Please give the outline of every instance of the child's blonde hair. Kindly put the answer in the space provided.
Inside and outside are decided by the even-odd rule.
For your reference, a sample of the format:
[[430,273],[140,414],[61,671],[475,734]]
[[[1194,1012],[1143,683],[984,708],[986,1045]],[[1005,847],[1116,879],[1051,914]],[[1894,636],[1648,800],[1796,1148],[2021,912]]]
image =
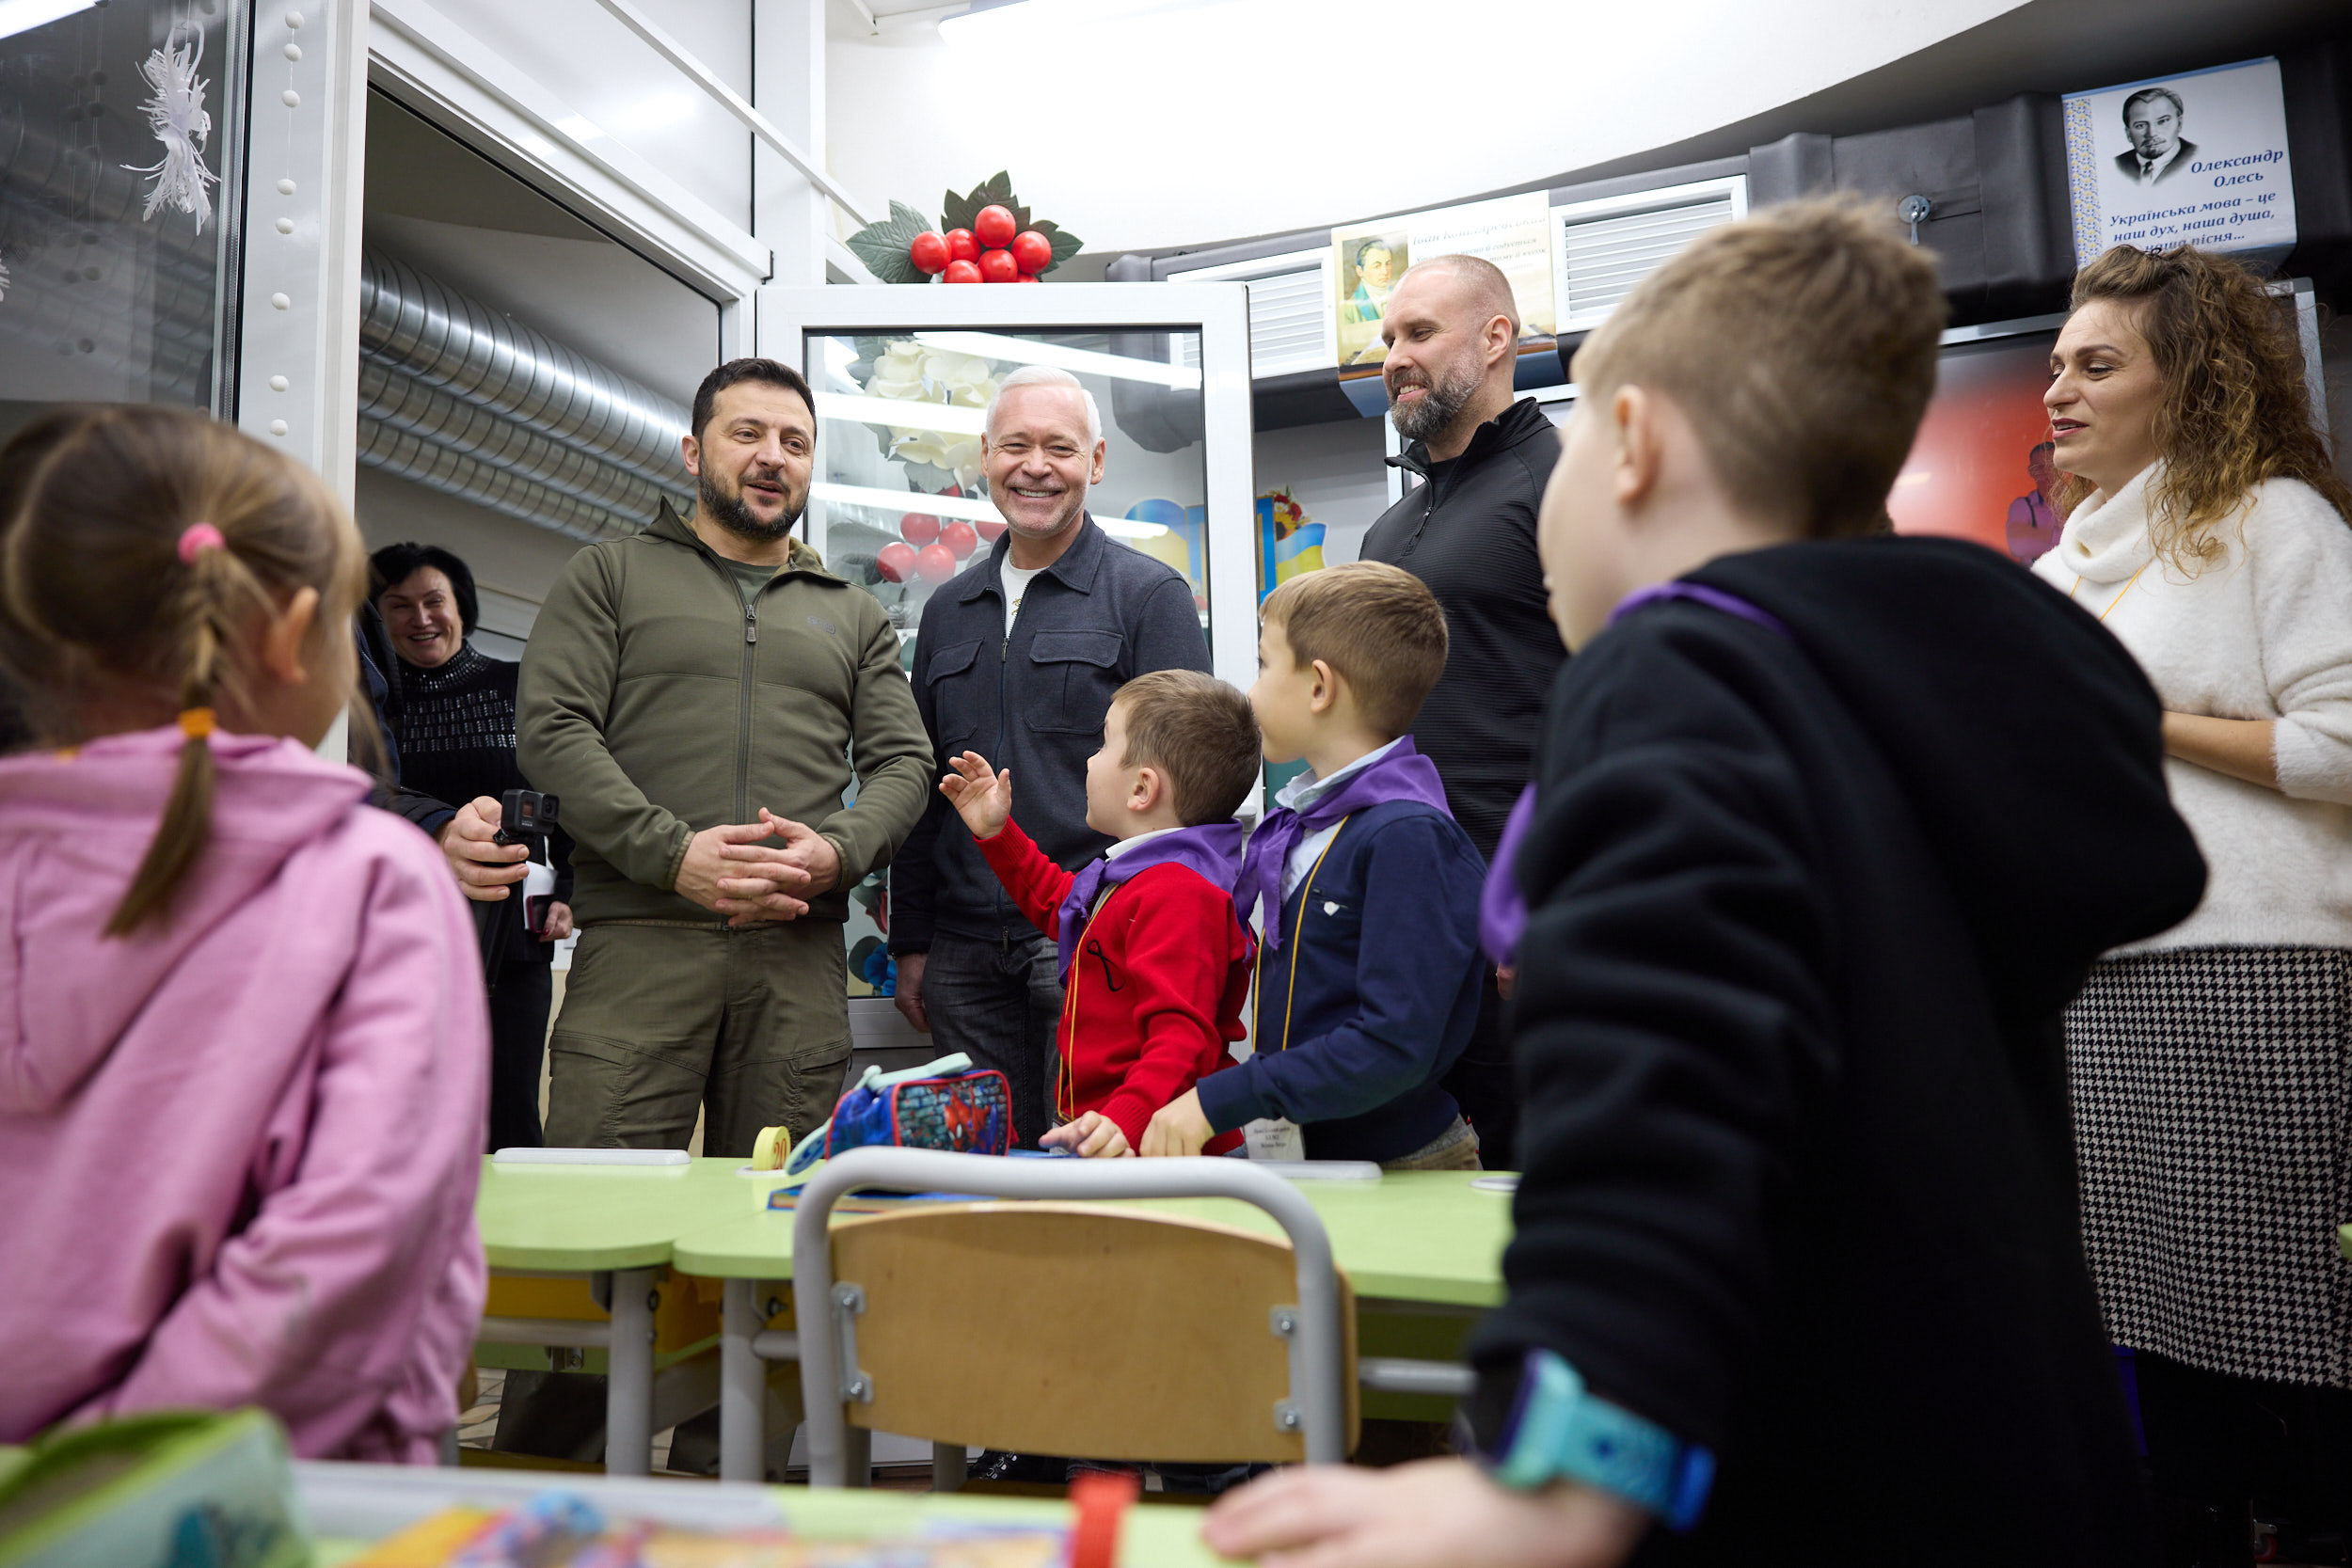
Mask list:
[[1303,670],[1319,658],[1348,683],[1364,720],[1391,739],[1405,734],[1445,668],[1448,642],[1445,614],[1426,585],[1405,570],[1384,562],[1358,562],[1295,576],[1268,594],[1261,609],[1261,625],[1281,626],[1296,668]]
[[1931,253],[1906,243],[1883,213],[1843,196],[1792,202],[1705,232],[1635,287],[1577,352],[1571,372],[1582,399],[1597,407],[1620,387],[1642,386],[1668,395],[1689,419],[1725,493],[1743,511],[1783,523],[1804,537],[1839,537],[1878,532],[1888,493],[1908,454],[1935,384],[1939,338],[1947,312]]
[[33,422],[0,450],[0,663],[18,683],[38,735],[54,745],[88,739],[90,711],[181,713],[184,740],[173,788],[152,840],[105,932],[119,937],[163,917],[209,840],[215,767],[205,736],[211,709],[248,695],[252,674],[243,657],[255,626],[306,586],[320,594],[317,638],[345,637],[367,580],[364,550],[350,516],[314,472],[232,429],[194,412],[139,405],[61,411]]

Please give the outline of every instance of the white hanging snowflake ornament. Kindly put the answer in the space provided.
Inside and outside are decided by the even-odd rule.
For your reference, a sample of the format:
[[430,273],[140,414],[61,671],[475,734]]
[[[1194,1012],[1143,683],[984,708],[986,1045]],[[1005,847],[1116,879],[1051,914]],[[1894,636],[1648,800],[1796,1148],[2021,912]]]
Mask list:
[[165,152],[161,161],[150,166],[124,166],[129,171],[156,176],[143,210],[143,219],[151,220],[161,206],[168,205],[195,217],[199,233],[213,212],[208,188],[218,181],[202,161],[213,122],[203,104],[208,83],[197,76],[203,49],[203,33],[197,29],[190,43],[156,48],[140,68],[152,91],[141,107]]

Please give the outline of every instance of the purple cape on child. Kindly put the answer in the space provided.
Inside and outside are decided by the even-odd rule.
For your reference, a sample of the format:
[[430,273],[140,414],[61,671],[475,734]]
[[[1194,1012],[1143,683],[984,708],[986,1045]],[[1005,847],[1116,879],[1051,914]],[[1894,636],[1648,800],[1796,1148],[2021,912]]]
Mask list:
[[1306,838],[1357,812],[1396,800],[1416,801],[1452,816],[1437,769],[1406,736],[1378,760],[1347,777],[1340,785],[1317,798],[1301,812],[1282,805],[1270,812],[1250,839],[1233,897],[1244,917],[1263,899],[1265,911],[1263,946],[1272,951],[1281,946],[1282,872],[1293,850]]
[[[1152,866],[1172,863],[1186,866],[1230,895],[1243,868],[1244,826],[1237,822],[1221,822],[1168,831],[1117,857],[1099,857],[1079,871],[1057,911],[1057,943],[1060,981],[1068,986],[1086,918],[1102,890],[1116,887]],[[1246,922],[1246,909],[1238,916]]]
[[[1515,861],[1534,816],[1535,786],[1531,783],[1522,793],[1507,819],[1482,895],[1480,912],[1481,943],[1489,958],[1500,968],[1512,965],[1528,920],[1528,909],[1515,875]],[[1761,626],[1785,638],[1792,636],[1784,622],[1746,600],[1703,584],[1674,580],[1636,590],[1614,606],[1605,625],[1613,626],[1633,611],[1652,603],[1677,599],[1699,603]]]

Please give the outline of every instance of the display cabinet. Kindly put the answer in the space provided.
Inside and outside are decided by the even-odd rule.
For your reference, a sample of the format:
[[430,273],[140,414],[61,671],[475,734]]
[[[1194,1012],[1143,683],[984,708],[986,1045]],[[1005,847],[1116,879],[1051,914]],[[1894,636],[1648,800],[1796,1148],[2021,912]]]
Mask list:
[[[986,405],[1004,377],[1027,365],[1056,366],[1075,375],[1100,407],[1105,451],[1104,478],[1089,494],[1089,514],[1116,543],[1167,562],[1190,581],[1216,674],[1245,689],[1255,678],[1256,580],[1247,299],[1242,285],[1042,284],[1032,287],[926,285],[763,291],[758,304],[761,351],[802,368],[816,393],[818,434],[807,535],[833,569],[877,595],[898,629],[910,668],[925,602],[946,582],[986,556],[1006,527],[989,495],[980,451]],[[889,990],[886,878],[878,874],[855,891],[849,934],[852,995],[877,998]],[[862,1044],[878,1044],[898,1028],[885,1002],[852,1006]]]

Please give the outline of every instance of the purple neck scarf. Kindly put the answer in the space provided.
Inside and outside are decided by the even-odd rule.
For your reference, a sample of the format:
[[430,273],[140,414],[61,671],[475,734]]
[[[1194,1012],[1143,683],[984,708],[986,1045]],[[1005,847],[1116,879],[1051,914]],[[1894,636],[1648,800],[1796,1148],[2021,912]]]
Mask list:
[[1120,885],[1152,866],[1172,863],[1186,866],[1221,890],[1232,895],[1241,871],[1245,828],[1238,822],[1224,822],[1173,830],[1117,857],[1098,857],[1078,872],[1057,912],[1057,944],[1060,978],[1065,987],[1069,984],[1086,922],[1101,891]]
[[[1481,897],[1480,930],[1482,948],[1499,968],[1513,964],[1528,921],[1528,910],[1515,873],[1516,860],[1533,822],[1536,800],[1536,788],[1532,783],[1521,794],[1507,819]],[[1784,638],[1793,638],[1785,623],[1747,600],[1706,585],[1679,579],[1642,588],[1626,596],[1612,610],[1606,624],[1611,626],[1648,604],[1678,599],[1697,603],[1756,625]]]
[[1282,875],[1291,854],[1305,838],[1359,811],[1396,800],[1416,801],[1452,816],[1437,769],[1406,736],[1376,761],[1352,774],[1300,811],[1279,805],[1270,812],[1251,837],[1233,898],[1244,918],[1263,900],[1264,911],[1263,947],[1272,951],[1281,946]]

